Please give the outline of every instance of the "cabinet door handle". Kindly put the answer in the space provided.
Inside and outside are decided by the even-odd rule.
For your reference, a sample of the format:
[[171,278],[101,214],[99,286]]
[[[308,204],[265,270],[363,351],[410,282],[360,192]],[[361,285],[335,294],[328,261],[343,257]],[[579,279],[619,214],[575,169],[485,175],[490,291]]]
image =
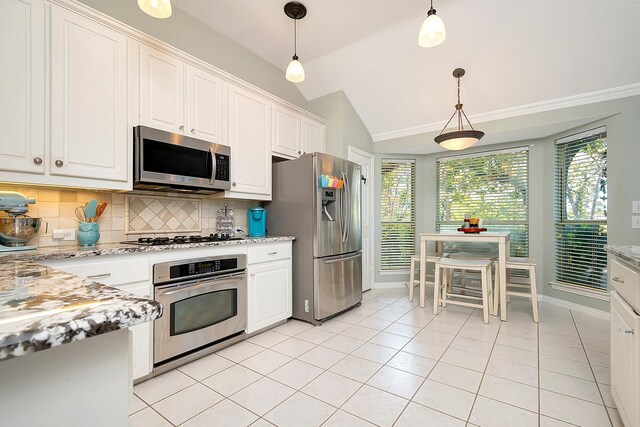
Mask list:
[[180,131],[184,131],[185,128],[184,125],[180,125],[182,126],[179,126],[179,129]]
[[43,163],[43,159],[40,157],[35,157],[33,160],[36,165],[41,165]]
[[107,278],[111,276],[111,273],[103,273],[105,274],[101,274],[91,275],[87,276],[87,279],[98,279]]
[[301,153],[301,151],[298,151],[299,156]]
[[55,164],[57,167],[62,167],[64,163],[62,160],[57,160],[56,159]]
[[236,186],[236,182],[232,182],[232,186],[235,187]]
[[619,328],[620,333],[624,335],[634,335],[635,333],[635,331],[631,329],[621,328],[623,327]]
[[278,254],[277,250],[276,252],[269,252],[268,255],[277,255]]
[[196,129],[194,128],[192,128],[190,132],[193,134],[196,134]]
[[613,277],[612,276],[612,280],[619,283],[624,283],[624,280],[617,276]]

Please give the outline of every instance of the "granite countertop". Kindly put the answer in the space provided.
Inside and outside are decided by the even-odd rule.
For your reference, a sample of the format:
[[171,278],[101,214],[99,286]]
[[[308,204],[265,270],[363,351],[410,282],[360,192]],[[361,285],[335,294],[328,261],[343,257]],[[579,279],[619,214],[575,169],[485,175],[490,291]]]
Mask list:
[[[248,238],[240,240],[232,240],[213,242],[192,243],[186,244],[175,244],[151,246],[138,245],[119,243],[99,245],[92,247],[81,247],[77,246],[44,248],[28,251],[13,253],[6,256],[14,259],[18,259],[34,261],[42,261],[110,255],[117,255],[131,253],[137,253],[158,252],[171,250],[210,247],[236,245],[242,245],[258,243],[264,243],[295,240],[295,236],[272,236],[274,237],[254,238]],[[0,256],[0,260],[7,259]]]
[[255,238],[235,241],[213,242],[178,245],[142,246],[123,244],[107,244],[89,248],[73,247],[44,248],[30,251],[0,254],[0,361],[140,324],[152,321],[162,315],[162,306],[157,302],[42,265],[40,261],[135,253],[154,252],[181,249],[295,240],[291,235],[279,237]]
[[640,246],[622,245],[605,245],[604,248],[608,253],[616,256],[620,258],[630,264],[640,269]]
[[155,301],[140,297],[66,273],[54,269],[26,259],[9,259],[5,257],[0,261],[0,361],[53,347],[154,320],[162,315],[162,306]]

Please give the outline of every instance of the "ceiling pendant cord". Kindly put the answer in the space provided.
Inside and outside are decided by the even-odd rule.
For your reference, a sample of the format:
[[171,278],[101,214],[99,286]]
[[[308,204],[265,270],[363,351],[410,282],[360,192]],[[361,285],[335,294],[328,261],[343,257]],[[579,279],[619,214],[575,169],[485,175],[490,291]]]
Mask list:
[[297,51],[297,19],[294,19],[294,53],[293,58],[294,60],[298,60]]

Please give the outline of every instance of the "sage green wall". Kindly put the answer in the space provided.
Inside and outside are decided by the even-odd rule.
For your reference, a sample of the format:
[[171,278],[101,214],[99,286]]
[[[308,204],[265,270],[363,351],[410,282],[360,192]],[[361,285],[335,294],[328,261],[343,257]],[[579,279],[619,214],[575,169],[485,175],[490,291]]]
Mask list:
[[140,10],[135,0],[78,0],[86,5],[173,46],[258,87],[303,108],[307,109],[307,102],[295,85],[284,78],[284,71],[258,56],[242,46],[174,6],[172,16],[167,19],[158,19],[150,17]]
[[340,157],[347,158],[348,145],[350,145],[373,154],[374,145],[372,137],[348,98],[343,91],[338,91],[328,95],[309,101],[308,106],[309,110],[322,117],[327,119],[326,135],[327,147],[327,153]]
[[[534,124],[565,122],[593,117],[608,117],[546,138],[481,147],[464,151],[470,153],[526,145],[530,145],[529,191],[530,219],[530,254],[537,259],[539,275],[540,293],[556,298],[598,309],[608,311],[608,302],[552,289],[548,283],[554,279],[554,220],[553,216],[554,202],[553,198],[554,182],[554,140],[578,132],[606,125],[608,136],[608,244],[640,245],[640,230],[631,228],[631,202],[640,198],[640,96],[626,98],[531,115],[518,118],[516,122],[525,129]],[[436,174],[435,169],[436,158],[451,154],[443,153],[419,156],[387,155],[376,152],[376,175],[380,176],[380,164],[382,157],[417,158],[417,208],[416,233],[433,231],[435,227]],[[383,275],[376,271],[375,283],[396,282],[407,282],[407,274]],[[380,214],[377,208],[375,237],[380,242]],[[380,265],[380,245],[376,245],[376,265]],[[380,190],[377,186],[375,205],[380,206]],[[500,129],[500,120],[489,124],[491,129]],[[513,126],[512,118],[504,127]],[[423,139],[429,143],[433,139]]]

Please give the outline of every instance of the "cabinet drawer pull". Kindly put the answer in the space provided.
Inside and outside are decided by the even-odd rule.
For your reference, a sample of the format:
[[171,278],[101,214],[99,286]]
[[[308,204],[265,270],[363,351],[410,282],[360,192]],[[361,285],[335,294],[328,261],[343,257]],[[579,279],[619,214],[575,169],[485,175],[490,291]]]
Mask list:
[[276,255],[279,253],[276,251],[274,252],[269,252],[268,255]]
[[64,163],[63,162],[62,160],[57,160],[56,159],[55,164],[58,167],[62,167]]
[[623,335],[634,335],[635,333],[635,331],[631,329],[626,329],[621,327],[619,330]]
[[196,129],[194,128],[192,128],[190,132],[193,134],[196,134]]
[[43,159],[40,157],[35,157],[33,160],[36,165],[41,165],[43,163]]
[[111,273],[103,273],[105,274],[101,274],[91,275],[87,276],[87,279],[98,279],[107,278],[111,276]]
[[617,276],[613,277],[612,276],[612,280],[619,283],[624,283],[624,280]]

